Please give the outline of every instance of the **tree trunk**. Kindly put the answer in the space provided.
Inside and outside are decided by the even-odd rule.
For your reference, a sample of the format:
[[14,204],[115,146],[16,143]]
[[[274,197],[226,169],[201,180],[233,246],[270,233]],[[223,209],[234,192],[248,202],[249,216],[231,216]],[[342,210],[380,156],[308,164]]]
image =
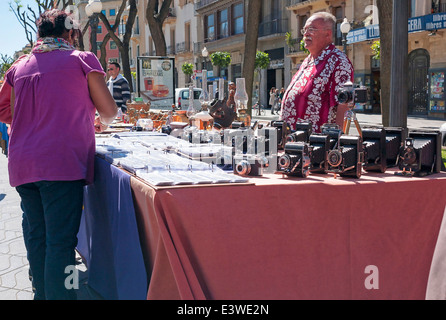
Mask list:
[[392,23],[393,1],[385,0],[377,0],[377,4],[379,17],[380,43],[380,71],[381,93],[381,104],[382,124],[386,127],[390,125],[390,101],[391,67],[392,43]]
[[108,43],[110,39],[110,35],[108,34],[106,34],[103,39],[100,49],[101,54],[100,55],[99,61],[100,61],[102,68],[103,66],[104,71],[107,70],[107,52],[106,48]]
[[121,56],[122,66],[128,66],[127,68],[123,68],[124,76],[128,81],[129,83],[131,93],[133,90],[133,79],[131,73],[130,64],[129,49],[129,45],[128,43],[124,43],[119,49]]
[[158,0],[149,0],[146,10],[146,17],[155,47],[156,55],[159,56],[167,56],[167,51],[165,39],[162,27],[164,21],[168,15],[170,6],[173,0],[167,0],[163,1],[160,10]]
[[258,34],[262,4],[262,1],[256,0],[249,0],[248,4],[247,21],[247,26],[249,26],[249,33],[247,29],[245,40],[245,48],[243,65],[242,76],[245,80],[246,89],[249,98],[248,103],[248,113],[252,116],[252,97],[256,55],[257,47]]
[[[99,17],[103,22],[111,38],[116,44],[121,55],[122,63],[122,68],[124,75],[124,77],[128,80],[131,93],[133,90],[133,84],[130,67],[129,51],[129,45],[133,29],[133,25],[137,14],[136,0],[123,0],[121,6],[115,19],[116,22],[112,28],[107,18],[103,13],[99,13]],[[129,13],[125,27],[125,33],[122,41],[115,33],[120,23],[121,17],[126,7],[127,1],[128,1],[130,8]]]

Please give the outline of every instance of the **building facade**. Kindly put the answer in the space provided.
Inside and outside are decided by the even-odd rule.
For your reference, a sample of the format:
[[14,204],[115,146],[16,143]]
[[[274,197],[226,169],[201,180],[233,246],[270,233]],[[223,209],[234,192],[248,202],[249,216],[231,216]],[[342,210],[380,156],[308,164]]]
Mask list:
[[[257,49],[268,53],[271,60],[270,66],[255,77],[261,104],[268,105],[268,92],[271,87],[286,88],[294,74],[307,55],[301,48],[300,43],[302,39],[300,32],[308,18],[314,13],[320,11],[331,12],[337,20],[333,41],[338,48],[346,51],[355,68],[355,82],[367,86],[370,90],[370,101],[364,108],[365,112],[380,113],[380,62],[375,59],[371,47],[374,41],[379,40],[379,24],[375,0],[258,0],[263,2]],[[185,62],[195,65],[195,78],[201,87],[201,71],[207,70],[208,85],[221,76],[231,82],[242,75],[245,36],[249,29],[246,24],[249,11],[248,1],[240,0],[173,0],[169,14],[163,25],[168,56],[175,58],[176,76],[176,87],[185,87],[189,80],[180,69]],[[408,113],[446,118],[444,84],[446,69],[446,42],[444,38],[446,30],[446,0],[407,0],[410,6],[408,64],[409,98]],[[132,69],[136,70],[136,57],[155,55],[155,49],[145,16],[148,0],[137,0],[138,12],[130,47]],[[202,54],[204,47],[209,54],[218,51],[229,52],[232,60],[229,67],[221,70],[210,63],[210,59]],[[117,0],[102,0],[107,15],[112,22],[113,8],[117,11],[121,2]],[[351,30],[348,35],[343,35],[339,28],[345,17],[349,20]],[[119,59],[119,53],[113,54],[113,43],[108,46],[107,59]],[[106,28],[102,26],[102,34],[99,30],[96,37],[100,43]],[[88,2],[84,0],[77,0],[80,6]],[[124,13],[121,23],[125,22],[126,17]]]

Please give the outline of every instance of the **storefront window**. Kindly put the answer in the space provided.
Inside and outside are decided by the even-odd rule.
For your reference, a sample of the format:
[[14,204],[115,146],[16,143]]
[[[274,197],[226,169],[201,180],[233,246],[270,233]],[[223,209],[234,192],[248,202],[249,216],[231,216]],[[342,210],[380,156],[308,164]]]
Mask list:
[[445,79],[445,71],[434,71],[436,72],[431,72],[430,77],[430,112],[446,112],[445,105],[445,93],[444,89]]

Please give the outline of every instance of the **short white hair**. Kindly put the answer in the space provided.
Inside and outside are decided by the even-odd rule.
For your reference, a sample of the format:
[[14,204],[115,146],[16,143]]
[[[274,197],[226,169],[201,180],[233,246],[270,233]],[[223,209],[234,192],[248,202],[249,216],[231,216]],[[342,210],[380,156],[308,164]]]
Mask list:
[[325,24],[333,29],[335,27],[336,23],[336,19],[334,15],[328,12],[315,12],[310,18],[313,20],[322,20],[324,24]]

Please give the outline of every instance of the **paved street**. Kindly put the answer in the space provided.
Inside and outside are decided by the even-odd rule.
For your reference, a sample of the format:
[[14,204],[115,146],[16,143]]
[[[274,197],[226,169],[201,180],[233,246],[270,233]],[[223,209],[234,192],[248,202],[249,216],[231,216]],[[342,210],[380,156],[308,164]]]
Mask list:
[[[24,245],[22,227],[22,211],[20,207],[20,198],[15,189],[10,186],[7,165],[8,158],[0,152],[0,300],[33,300],[32,286],[28,276],[29,266],[26,256],[26,250]],[[79,271],[80,288],[77,292],[79,300],[97,300],[101,298],[88,287],[86,267],[81,263],[76,267]]]
[[31,283],[28,277],[28,262],[26,256],[26,251],[23,240],[23,236],[21,224],[22,220],[22,211],[20,207],[20,198],[14,188],[10,187],[7,166],[7,159],[5,155],[0,154],[0,300],[31,300],[33,295],[31,287]]
[[[20,199],[15,189],[10,187],[7,166],[7,160],[6,156],[0,153],[0,300],[31,300],[33,295],[31,287],[31,283],[28,277],[28,263],[25,250],[21,225],[22,215],[22,211],[20,207]],[[438,129],[446,120],[435,120],[418,117],[409,117],[408,122],[408,128]],[[91,300],[100,298],[95,295],[88,287],[86,280],[85,266],[80,265],[81,288],[78,293],[79,299]],[[361,125],[381,125],[381,119],[380,115],[356,114]],[[268,120],[278,119],[278,116],[271,116],[269,110],[266,110],[267,116],[255,117],[253,119]],[[352,131],[354,131],[354,125],[352,125]]]

